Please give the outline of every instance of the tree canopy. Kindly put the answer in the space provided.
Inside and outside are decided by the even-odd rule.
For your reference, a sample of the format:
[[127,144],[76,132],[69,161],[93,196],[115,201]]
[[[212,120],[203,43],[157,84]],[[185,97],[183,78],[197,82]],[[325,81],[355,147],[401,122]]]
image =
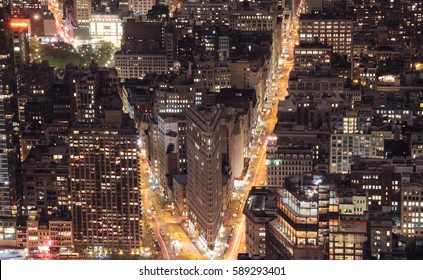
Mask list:
[[75,48],[72,45],[64,43],[48,44],[41,44],[37,39],[32,39],[30,43],[31,57],[32,61],[40,62],[44,60],[48,61],[50,65],[56,68],[65,68],[68,64],[84,67],[89,66],[92,61],[96,62],[100,66],[112,66],[113,62],[113,56],[116,49],[112,43],[103,41],[95,44],[85,45]]

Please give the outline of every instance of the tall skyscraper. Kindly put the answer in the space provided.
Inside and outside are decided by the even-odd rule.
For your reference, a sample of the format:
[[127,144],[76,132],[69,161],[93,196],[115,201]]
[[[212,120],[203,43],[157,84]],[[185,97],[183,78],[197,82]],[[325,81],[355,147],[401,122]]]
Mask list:
[[222,211],[223,203],[222,168],[220,149],[221,141],[221,133],[220,122],[223,112],[219,107],[199,107],[197,108],[190,108],[186,110],[187,122],[187,157],[188,187],[187,194],[190,225],[191,229],[198,235],[200,242],[209,248],[213,248],[223,219]]
[[5,90],[3,87],[0,96],[0,216],[11,216],[11,212],[10,181],[9,162],[8,149],[8,135],[7,122],[8,122],[5,118],[5,102],[7,102],[7,97],[5,97]]
[[[79,250],[85,249],[96,251],[140,254],[140,197],[138,175],[137,132],[128,115],[122,113],[122,106],[116,92],[112,94],[99,94],[98,90],[90,91],[91,83],[87,83],[88,90],[77,90],[83,87],[84,77],[77,83],[76,100],[82,100],[81,93],[88,101],[87,106],[77,107],[76,123],[73,127],[70,137],[70,178],[72,214],[74,228],[75,244]],[[87,110],[94,110],[85,114],[78,114],[80,109]]]
[[9,159],[8,153],[10,145],[10,120],[6,119],[7,113],[7,104],[9,103],[11,96],[11,85],[8,73],[10,66],[11,59],[10,58],[10,54],[6,47],[6,33],[5,20],[3,17],[0,22],[1,26],[0,27],[1,36],[0,41],[1,45],[0,60],[0,216],[11,216],[10,201],[10,195],[9,186],[10,182]]
[[0,41],[1,45],[0,62],[0,111],[0,205],[0,216],[10,216],[10,196],[8,183],[9,181],[7,147],[7,131],[5,115],[5,103],[10,97],[9,86],[6,75],[8,66],[10,62],[10,55],[6,47],[6,15],[5,8],[1,7],[0,10]]
[[8,17],[7,9],[2,1],[0,4],[0,246],[13,246],[16,239],[16,224],[14,216],[17,214],[16,201],[16,187],[14,174],[16,154],[13,145],[14,144],[13,137],[12,109],[11,102],[13,98],[13,90],[15,83],[13,72],[13,62],[10,49],[10,33],[7,25]]

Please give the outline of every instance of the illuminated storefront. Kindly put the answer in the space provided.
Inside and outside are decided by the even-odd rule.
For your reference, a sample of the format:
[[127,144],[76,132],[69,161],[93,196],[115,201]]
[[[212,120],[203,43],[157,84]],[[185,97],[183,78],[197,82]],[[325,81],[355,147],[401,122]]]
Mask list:
[[115,46],[120,47],[121,43],[122,32],[122,18],[117,14],[99,14],[97,15],[93,15],[90,19],[90,35],[92,40],[97,42],[102,41],[112,42]]

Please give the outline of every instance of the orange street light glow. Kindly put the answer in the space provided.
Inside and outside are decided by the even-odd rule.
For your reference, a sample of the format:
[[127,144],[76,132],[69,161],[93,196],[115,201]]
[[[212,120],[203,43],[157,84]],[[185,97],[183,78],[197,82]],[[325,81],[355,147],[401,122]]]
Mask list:
[[21,27],[28,27],[28,24],[27,23],[17,22],[11,22],[10,25],[12,28]]

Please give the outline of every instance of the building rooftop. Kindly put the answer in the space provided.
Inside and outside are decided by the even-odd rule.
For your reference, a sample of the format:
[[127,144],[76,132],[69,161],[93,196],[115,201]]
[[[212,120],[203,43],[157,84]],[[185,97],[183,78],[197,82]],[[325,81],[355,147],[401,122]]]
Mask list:
[[[308,145],[300,143],[292,143],[292,145],[288,146],[287,146],[285,142],[281,141],[282,145],[278,145],[278,148],[276,152],[277,154],[281,154],[285,155],[290,154],[288,155],[294,154],[298,154],[296,155],[303,154],[310,155],[310,160],[314,152],[313,151],[311,145]],[[274,154],[268,150],[267,150],[266,154]]]
[[316,173],[312,173],[295,176],[290,176],[285,179],[284,189],[286,189],[300,201],[305,202],[317,202],[319,199],[319,189],[323,187],[327,188],[327,187],[331,188],[335,186],[339,183],[339,179],[336,175],[334,176],[324,175],[314,172]]
[[161,41],[163,27],[163,23],[155,22],[140,22],[133,19],[128,19],[124,26],[123,31],[125,37],[130,37],[138,39],[149,40],[156,40]]
[[255,107],[257,100],[256,95],[254,89],[242,89],[226,88],[222,88],[216,98],[216,102],[223,104],[228,107],[248,109],[251,101],[251,107]]
[[367,223],[364,221],[355,221],[345,220],[341,220],[340,223],[339,228],[339,232],[344,233],[358,233],[367,234]]
[[212,106],[208,104],[202,106],[196,106],[195,108],[191,107],[185,111],[186,115],[195,123],[199,126],[201,130],[205,132],[214,131],[219,124],[221,118],[223,114],[223,111],[218,104],[218,106]]
[[31,149],[31,155],[49,156],[54,155],[65,155],[68,153],[68,149],[67,145],[38,145]]
[[249,193],[243,212],[246,215],[250,217],[273,218],[275,217],[276,206],[277,200],[277,193],[268,188],[264,188],[252,187]]

